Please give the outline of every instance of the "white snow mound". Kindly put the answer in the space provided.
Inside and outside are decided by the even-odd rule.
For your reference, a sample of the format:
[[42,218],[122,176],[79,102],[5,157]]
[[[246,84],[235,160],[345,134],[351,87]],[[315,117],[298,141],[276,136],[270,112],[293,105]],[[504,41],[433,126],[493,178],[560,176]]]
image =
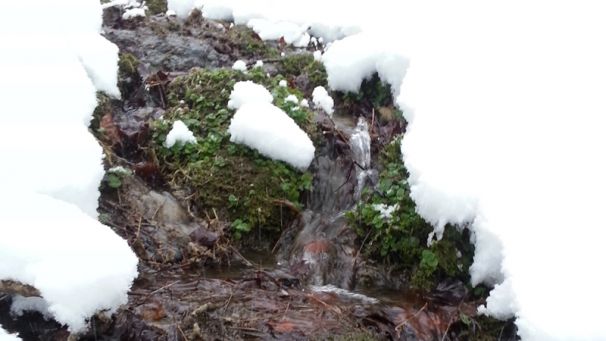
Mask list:
[[48,306],[48,310],[58,322],[69,325],[70,330],[78,332],[87,328],[86,319],[100,310],[112,310],[127,301],[126,288],[130,287],[132,280],[137,274],[137,259],[123,239],[118,236],[110,229],[84,213],[76,206],[44,195],[31,193],[19,194],[12,193],[9,197],[4,196],[0,198],[0,205],[4,208],[0,213],[0,233],[3,237],[0,241],[0,278],[14,280],[37,287]]
[[254,102],[273,103],[273,97],[271,93],[263,86],[255,83],[251,81],[240,81],[235,84],[230,96],[228,104],[228,109],[239,109],[243,104],[248,103]]
[[116,87],[118,51],[115,45],[99,35],[101,28],[101,4],[95,0],[11,1],[1,4],[0,21],[0,101],[3,105],[0,114],[0,153],[2,160],[0,175],[0,278],[18,281],[36,287],[48,305],[48,310],[58,322],[65,324],[74,332],[86,329],[86,319],[100,310],[112,311],[127,300],[126,294],[137,273],[137,258],[124,240],[107,227],[97,222],[98,188],[103,175],[102,149],[88,129],[96,101],[96,91],[103,91],[115,97],[121,96]]
[[0,341],[20,341],[21,339],[15,335],[13,334],[9,334],[3,329],[1,325],[0,326]]
[[332,115],[334,111],[334,99],[330,96],[325,88],[321,86],[319,86],[313,89],[312,96],[313,104],[325,111],[328,115]]
[[193,133],[188,128],[181,120],[176,120],[173,124],[171,131],[167,134],[165,143],[166,147],[171,148],[177,143],[185,144],[190,143],[195,144],[197,141]]
[[244,144],[258,151],[271,159],[283,161],[299,169],[307,169],[314,157],[315,149],[312,142],[306,133],[283,111],[270,103],[253,102],[244,104],[235,114],[229,127],[232,142]]

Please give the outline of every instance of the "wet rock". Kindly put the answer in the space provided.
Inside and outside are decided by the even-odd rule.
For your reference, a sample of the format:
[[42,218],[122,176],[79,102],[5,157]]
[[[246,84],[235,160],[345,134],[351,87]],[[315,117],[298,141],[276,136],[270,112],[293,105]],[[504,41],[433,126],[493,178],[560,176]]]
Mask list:
[[202,246],[208,247],[212,247],[217,241],[219,237],[218,234],[208,230],[205,226],[200,226],[189,234],[192,241]]
[[218,30],[210,25],[201,25],[195,28],[182,29],[180,20],[176,18],[159,16],[146,18],[144,22],[126,24],[120,19],[116,19],[117,10],[113,7],[105,10],[104,16],[105,22],[105,37],[117,45],[122,53],[127,52],[135,56],[140,62],[145,75],[160,71],[187,71],[193,67],[209,67],[214,68],[229,65],[236,59],[228,54],[219,52],[215,47],[214,39],[204,38],[203,32],[212,32]]

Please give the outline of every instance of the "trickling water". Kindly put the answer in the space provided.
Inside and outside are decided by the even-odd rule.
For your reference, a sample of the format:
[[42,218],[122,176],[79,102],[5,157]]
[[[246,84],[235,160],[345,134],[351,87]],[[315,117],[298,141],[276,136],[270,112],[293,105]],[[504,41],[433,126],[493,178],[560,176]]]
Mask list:
[[311,284],[316,285],[332,284],[338,287],[349,289],[353,288],[356,269],[357,248],[355,243],[356,234],[348,225],[343,213],[352,208],[359,199],[363,188],[371,183],[375,172],[371,167],[371,140],[366,120],[361,117],[355,125],[351,118],[343,118],[335,117],[335,120],[327,119],[333,129],[325,132],[327,144],[319,148],[318,154],[312,166],[315,175],[314,184],[309,207],[281,241],[281,251],[282,263],[288,263],[293,271]]
[[352,157],[356,166],[356,173],[357,183],[354,197],[357,202],[360,199],[362,191],[366,184],[376,172],[371,167],[371,141],[368,124],[365,118],[360,117],[353,134],[352,134],[349,142],[352,153]]

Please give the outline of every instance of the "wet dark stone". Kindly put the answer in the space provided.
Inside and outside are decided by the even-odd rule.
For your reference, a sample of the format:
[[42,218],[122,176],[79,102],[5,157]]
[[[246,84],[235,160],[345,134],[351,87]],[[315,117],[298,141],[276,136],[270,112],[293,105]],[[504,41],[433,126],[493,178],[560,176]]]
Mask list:
[[218,235],[215,233],[202,226],[200,226],[191,233],[190,232],[190,237],[192,241],[202,246],[211,247],[215,244],[218,239]]

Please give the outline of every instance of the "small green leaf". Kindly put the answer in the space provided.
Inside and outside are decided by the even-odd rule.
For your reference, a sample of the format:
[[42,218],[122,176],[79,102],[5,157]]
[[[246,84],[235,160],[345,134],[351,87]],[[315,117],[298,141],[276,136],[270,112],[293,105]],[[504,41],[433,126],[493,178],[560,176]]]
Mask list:
[[121,187],[122,183],[120,177],[114,174],[108,174],[107,177],[107,183],[110,188],[112,188],[116,189]]

